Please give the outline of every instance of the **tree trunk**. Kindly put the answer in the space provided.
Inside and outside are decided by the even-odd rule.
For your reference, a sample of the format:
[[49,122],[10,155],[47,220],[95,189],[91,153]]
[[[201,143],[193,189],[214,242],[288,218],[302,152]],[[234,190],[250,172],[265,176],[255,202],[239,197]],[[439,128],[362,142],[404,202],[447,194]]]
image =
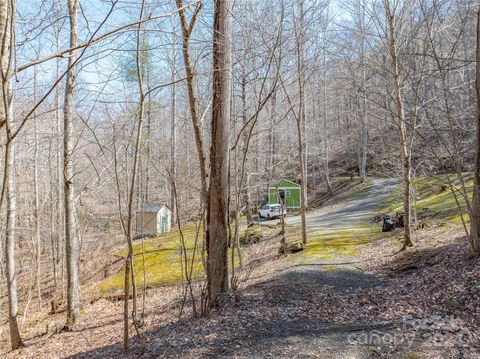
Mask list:
[[304,48],[304,4],[303,0],[300,0],[299,4],[300,8],[300,29],[298,34],[297,32],[297,65],[299,94],[299,112],[297,117],[296,115],[297,129],[298,153],[301,181],[300,200],[301,228],[302,240],[303,244],[307,243],[306,222],[307,198],[307,182],[305,154],[305,143],[304,139],[305,131],[305,110],[304,87],[305,83]]
[[245,189],[245,195],[244,200],[246,209],[247,225],[248,226],[250,226],[254,224],[252,206],[251,207],[250,189],[249,182],[247,179],[247,183]]
[[476,67],[476,84],[477,106],[476,131],[476,148],[474,174],[474,183],[472,203],[470,217],[471,226],[470,235],[470,250],[474,256],[480,254],[480,10],[477,11],[477,28]]
[[326,63],[326,41],[325,37],[327,32],[324,32],[323,45],[323,101],[323,165],[325,181],[329,194],[333,196],[333,190],[330,182],[329,167],[329,160],[328,137],[328,117],[327,94],[327,78],[326,74],[327,70]]
[[306,211],[308,207],[307,197],[308,181],[308,170],[307,147],[307,142],[306,138],[307,134],[306,127],[306,117],[305,94],[305,27],[304,0],[299,0],[300,12],[300,23],[299,25],[300,29],[297,38],[297,50],[299,98],[299,114],[301,125],[302,136],[301,137],[302,155],[301,159],[303,163],[302,178],[303,195],[302,206],[304,206]]
[[208,304],[211,306],[216,304],[220,294],[228,290],[228,275],[227,252],[228,229],[227,222],[228,170],[229,136],[231,93],[231,5],[230,0],[215,0],[215,7],[213,43],[213,92],[212,115],[212,141],[210,157],[211,168],[210,185],[207,219],[207,290]]
[[[69,328],[73,326],[78,322],[80,311],[79,276],[78,272],[79,260],[79,245],[75,207],[74,180],[74,168],[73,163],[74,141],[73,136],[74,132],[72,115],[73,111],[73,98],[76,74],[74,64],[76,60],[76,51],[70,51],[68,65],[70,69],[67,71],[64,102],[64,154],[63,158],[64,184],[65,229],[66,256],[67,278],[67,318],[66,327]],[[78,42],[78,33],[77,16],[79,4],[77,0],[68,0],[68,4],[70,27],[70,47],[75,47]]]
[[361,52],[362,82],[362,88],[361,92],[362,96],[362,106],[360,140],[359,167],[359,174],[362,181],[366,181],[366,167],[367,163],[368,141],[368,126],[367,103],[367,91],[366,86],[367,78],[366,74],[365,53],[365,38],[366,34],[365,29],[365,10],[363,2],[361,6]]
[[[172,79],[171,106],[171,121],[170,125],[171,129],[170,148],[170,208],[172,212],[172,225],[176,223],[176,216],[175,212],[176,204],[175,202],[176,198],[173,188],[175,184],[176,176],[176,87],[175,83],[176,79],[176,37],[175,35],[173,39],[172,58],[172,71],[171,75]],[[175,32],[175,21],[173,27]]]
[[[37,293],[39,304],[40,309],[42,304],[40,283],[41,281],[41,245],[40,222],[40,213],[39,209],[40,203],[39,195],[38,162],[38,149],[39,145],[38,140],[37,116],[35,112],[33,116],[34,132],[34,159],[33,170],[34,194],[34,208],[35,230],[35,237],[36,248],[35,252],[36,256],[36,277]],[[37,101],[36,97],[37,91],[37,73],[34,68],[34,103],[38,102]]]
[[402,250],[408,246],[412,246],[410,221],[411,215],[410,197],[411,175],[411,164],[410,151],[407,139],[407,133],[404,110],[403,97],[403,91],[400,77],[400,73],[397,52],[395,29],[395,17],[391,11],[389,0],[384,0],[384,4],[386,13],[388,41],[388,50],[391,62],[392,80],[392,84],[394,91],[394,99],[397,121],[397,129],[401,150],[401,158],[403,166],[403,179],[404,193],[403,197],[404,211],[404,238]]
[[[145,107],[144,76],[143,78],[145,64],[142,60],[141,56],[141,35],[142,27],[140,22],[137,26],[135,59],[136,67],[136,74],[139,93],[138,122],[137,127],[133,126],[135,133],[135,139],[133,157],[133,163],[131,173],[131,177],[126,180],[130,182],[127,186],[127,222],[124,228],[128,249],[125,265],[124,288],[124,333],[123,340],[124,350],[129,350],[129,300],[130,290],[129,285],[131,281],[132,288],[132,310],[131,314],[134,326],[137,327],[137,301],[136,278],[134,263],[133,235],[134,201],[136,197],[135,188],[140,159],[140,146],[142,135]],[[146,1],[142,0],[140,10],[139,19],[143,18],[145,2]]]
[[8,143],[6,150],[6,157],[5,168],[7,180],[6,186],[7,204],[7,208],[6,229],[5,233],[6,237],[6,248],[7,280],[9,311],[9,320],[11,343],[12,351],[23,345],[18,326],[18,308],[17,287],[15,261],[15,245],[16,205],[15,182],[15,151],[13,143]]
[[0,131],[4,126],[6,130],[6,144],[4,152],[4,171],[2,187],[0,199],[0,208],[6,194],[7,204],[7,209],[5,231],[6,278],[7,284],[9,315],[8,313],[10,331],[11,345],[12,351],[23,345],[20,334],[18,324],[18,306],[15,259],[15,230],[16,208],[15,179],[15,161],[14,146],[11,139],[11,123],[13,119],[12,112],[12,100],[13,96],[11,79],[13,62],[15,47],[15,1],[0,0],[0,42],[2,43],[0,57],[1,84],[0,91]]
[[275,127],[276,127],[275,123],[277,119],[276,118],[276,90],[274,90],[271,97],[270,112],[270,120],[269,151],[269,175],[270,173],[269,179],[269,183],[271,183],[275,180],[276,176],[276,153],[277,149],[276,142],[276,132]]
[[189,23],[187,21],[182,0],[176,0],[177,7],[179,10],[178,14],[179,14],[181,24],[183,40],[182,50],[186,74],[187,89],[189,101],[191,118],[194,131],[200,169],[202,199],[203,203],[207,202],[208,189],[207,182],[207,178],[206,157],[203,143],[202,126],[197,107],[197,100],[195,93],[194,69],[190,58],[189,47],[189,41],[198,13],[202,7],[202,3],[198,3],[197,7]]
[[[55,186],[52,191],[56,192],[56,214],[55,220],[56,222],[56,235],[53,239],[52,248],[53,255],[55,298],[58,294],[58,281],[60,283],[60,295],[62,303],[65,296],[64,276],[65,268],[64,262],[65,242],[63,239],[64,229],[64,203],[63,158],[62,139],[63,131],[62,127],[60,86],[56,86],[54,98],[55,114],[55,167],[55,173],[56,177]],[[61,25],[57,22],[54,27],[56,51],[59,52],[61,47]],[[55,62],[55,77],[60,78],[60,60],[58,57]],[[54,11],[59,14],[61,10],[61,5],[59,0],[55,0],[54,5]]]

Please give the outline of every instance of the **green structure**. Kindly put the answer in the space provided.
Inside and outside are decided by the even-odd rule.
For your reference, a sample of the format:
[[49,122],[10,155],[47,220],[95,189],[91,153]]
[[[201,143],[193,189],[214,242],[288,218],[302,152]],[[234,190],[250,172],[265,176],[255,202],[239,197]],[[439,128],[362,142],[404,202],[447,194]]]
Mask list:
[[293,209],[300,208],[300,185],[294,182],[287,180],[281,180],[281,181],[271,184],[268,189],[268,205],[276,204],[280,204],[279,196],[284,199],[284,204],[285,208],[289,209]]

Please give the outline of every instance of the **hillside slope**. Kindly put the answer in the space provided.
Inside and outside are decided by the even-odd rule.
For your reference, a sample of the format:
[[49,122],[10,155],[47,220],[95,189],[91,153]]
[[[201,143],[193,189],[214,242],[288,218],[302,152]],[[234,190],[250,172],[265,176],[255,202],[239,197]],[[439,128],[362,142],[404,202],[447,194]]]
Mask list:
[[[147,291],[144,322],[140,329],[141,335],[134,338],[132,351],[124,353],[121,345],[122,303],[103,299],[84,305],[81,324],[72,332],[57,332],[39,322],[28,330],[27,347],[20,351],[9,353],[8,357],[134,358],[143,357],[256,357],[385,358],[477,358],[480,354],[480,281],[480,263],[478,259],[465,259],[467,244],[458,224],[417,230],[415,246],[399,254],[400,230],[384,235],[379,230],[379,226],[364,223],[383,204],[394,205],[383,192],[390,193],[381,179],[343,201],[308,214],[319,222],[309,228],[309,243],[305,251],[286,257],[278,257],[276,253],[279,244],[278,227],[273,224],[263,227],[265,240],[245,248],[247,258],[244,269],[239,275],[238,288],[224,297],[220,308],[215,308],[207,318],[193,318],[191,302],[184,309],[182,317],[178,317],[182,303],[182,285],[172,285]],[[298,240],[298,227],[294,225],[296,219],[291,217],[287,232],[288,241]],[[63,314],[47,318],[50,323],[62,323]]]

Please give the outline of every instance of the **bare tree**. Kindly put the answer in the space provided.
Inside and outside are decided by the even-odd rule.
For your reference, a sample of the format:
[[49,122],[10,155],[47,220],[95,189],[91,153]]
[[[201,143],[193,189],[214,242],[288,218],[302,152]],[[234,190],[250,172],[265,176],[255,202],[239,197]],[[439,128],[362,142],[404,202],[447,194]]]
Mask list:
[[229,133],[231,97],[231,48],[232,44],[231,21],[231,0],[215,0],[213,44],[213,91],[212,114],[212,141],[210,155],[211,172],[210,177],[210,186],[207,217],[207,236],[206,240],[207,254],[207,298],[208,305],[216,305],[219,296],[228,289],[228,265],[227,261],[228,231],[227,216],[228,176]]
[[360,14],[360,22],[359,26],[360,36],[360,45],[361,89],[361,111],[360,109],[361,128],[359,132],[360,137],[359,140],[360,144],[359,149],[359,175],[363,182],[366,180],[367,172],[366,173],[367,164],[368,142],[368,108],[367,85],[367,80],[366,51],[366,33],[365,4],[364,0],[358,2]]
[[[308,183],[308,168],[307,145],[306,134],[307,136],[306,125],[305,87],[306,79],[305,52],[305,7],[304,0],[298,0],[299,14],[299,26],[295,28],[296,32],[297,71],[298,80],[299,102],[298,116],[300,122],[300,126],[298,130],[302,130],[298,134],[298,139],[300,142],[301,150],[299,153],[299,161],[301,161],[301,201],[302,223],[304,214],[308,207],[307,197]],[[306,237],[303,236],[303,225],[302,228],[302,238],[304,243],[306,243]]]
[[400,150],[403,169],[403,205],[405,214],[404,221],[405,228],[404,233],[403,249],[413,245],[411,239],[411,227],[410,223],[411,213],[410,195],[411,183],[411,148],[407,133],[407,127],[405,115],[404,102],[403,84],[400,72],[400,66],[398,57],[397,38],[397,16],[393,11],[389,0],[384,0],[384,5],[386,20],[386,32],[387,40],[386,44],[389,57],[391,70],[390,71],[392,88],[394,93],[393,100],[395,107],[395,112],[397,123],[397,129],[400,146]]
[[175,208],[176,195],[174,189],[176,174],[176,142],[177,122],[176,115],[177,117],[176,106],[177,97],[176,86],[176,71],[177,73],[176,64],[176,33],[175,35],[176,27],[176,23],[174,19],[172,19],[174,33],[172,51],[172,61],[171,78],[172,82],[171,97],[171,112],[170,131],[171,131],[170,144],[170,207],[172,211],[172,222],[175,223],[177,217]]
[[301,230],[302,243],[305,244],[307,243],[306,216],[305,197],[306,186],[305,185],[304,171],[303,150],[302,143],[303,139],[302,134],[301,118],[298,112],[295,110],[294,105],[285,85],[284,81],[281,79],[282,88],[287,98],[290,109],[293,114],[294,118],[296,122],[297,146],[297,152],[299,159],[299,164],[301,175],[300,199]]
[[[136,70],[135,70],[139,93],[139,104],[137,121],[136,122],[133,153],[133,163],[129,181],[131,182],[127,186],[127,214],[126,223],[122,221],[123,226],[128,248],[127,257],[125,261],[124,292],[124,330],[123,343],[125,351],[129,349],[129,299],[130,291],[129,286],[132,282],[132,311],[131,313],[134,326],[137,330],[137,320],[136,287],[134,263],[133,234],[133,227],[135,190],[136,186],[135,182],[137,175],[140,157],[140,144],[142,137],[143,124],[145,108],[144,72],[143,66],[145,65],[141,57],[142,46],[141,39],[142,25],[140,21],[137,26],[135,57]],[[146,1],[142,0],[140,9],[139,20],[143,18],[145,2]],[[143,252],[143,241],[142,243],[142,254]],[[144,268],[144,277],[145,279],[145,266]],[[146,285],[144,280],[144,286]]]
[[183,0],[176,0],[181,27],[183,40],[182,51],[185,68],[191,119],[194,131],[200,168],[202,199],[205,204],[207,201],[208,192],[207,177],[207,173],[206,156],[204,147],[204,143],[202,135],[202,116],[199,116],[197,105],[197,98],[195,92],[195,71],[191,60],[189,47],[190,37],[194,28],[198,15],[202,7],[202,2],[198,2],[190,21],[187,20],[186,14],[186,10],[183,4]]
[[[9,318],[11,345],[12,349],[15,350],[23,345],[18,326],[18,308],[17,285],[17,275],[15,263],[16,209],[17,211],[15,180],[15,149],[13,143],[7,143],[5,167],[4,168],[7,178],[6,186],[7,204],[7,214],[5,230],[6,248],[7,278],[7,282],[9,305]],[[8,120],[6,124],[8,131]]]
[[475,149],[476,147],[474,173],[474,182],[472,204],[472,210],[470,214],[471,227],[470,234],[470,249],[473,255],[478,255],[480,252],[480,8],[477,12],[477,32],[476,55],[476,95],[477,105],[476,128]]
[[[76,60],[76,51],[72,50],[69,55],[68,68],[66,79],[64,103],[63,116],[64,114],[64,149],[63,162],[64,194],[65,222],[66,260],[67,272],[67,317],[66,328],[70,328],[76,324],[79,318],[80,312],[80,299],[79,276],[78,268],[79,262],[79,243],[76,212],[75,205],[75,194],[74,189],[75,173],[73,160],[74,148],[74,123],[73,118],[74,92],[76,73],[76,69],[74,65]],[[70,47],[75,48],[78,43],[78,28],[77,17],[79,5],[79,0],[68,0],[68,6],[70,26]]]
[[2,1],[0,3],[0,42],[1,40],[0,55],[1,85],[0,102],[0,129],[5,128],[4,171],[0,201],[0,209],[6,193],[7,205],[7,212],[5,230],[5,238],[6,272],[8,299],[8,313],[10,332],[11,348],[15,350],[23,345],[18,326],[18,308],[17,285],[17,275],[15,263],[15,248],[16,204],[15,171],[15,150],[12,142],[13,104],[12,81],[11,83],[15,45],[15,1]]

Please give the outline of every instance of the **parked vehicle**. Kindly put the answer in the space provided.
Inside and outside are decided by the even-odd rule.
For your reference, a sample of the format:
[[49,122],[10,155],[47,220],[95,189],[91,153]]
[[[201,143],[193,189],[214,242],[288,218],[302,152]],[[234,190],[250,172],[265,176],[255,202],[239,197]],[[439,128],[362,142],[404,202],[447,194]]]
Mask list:
[[[275,204],[273,205],[265,205],[258,210],[258,216],[262,218],[266,218],[270,219],[279,218],[281,214],[281,205],[279,204]],[[287,211],[284,207],[283,214],[285,216],[287,215]]]

